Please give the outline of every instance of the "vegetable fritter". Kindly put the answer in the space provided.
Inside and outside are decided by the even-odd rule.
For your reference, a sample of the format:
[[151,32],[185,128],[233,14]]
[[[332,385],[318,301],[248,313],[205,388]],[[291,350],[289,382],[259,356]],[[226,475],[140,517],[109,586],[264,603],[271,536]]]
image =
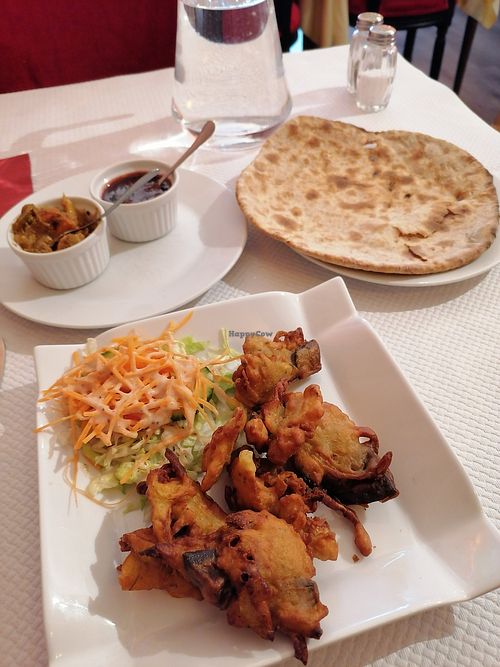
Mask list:
[[243,354],[240,365],[233,375],[236,398],[246,406],[251,407],[262,404],[271,398],[278,383],[283,380],[290,381],[297,379],[304,379],[317,372],[321,369],[321,364],[319,346],[315,340],[306,341],[301,328],[288,332],[278,331],[272,341],[268,340],[261,336],[248,336],[243,345]]

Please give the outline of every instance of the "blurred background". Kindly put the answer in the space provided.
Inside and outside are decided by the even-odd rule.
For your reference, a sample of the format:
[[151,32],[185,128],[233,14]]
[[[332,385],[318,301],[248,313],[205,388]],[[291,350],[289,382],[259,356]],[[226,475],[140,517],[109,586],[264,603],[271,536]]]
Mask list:
[[[386,17],[386,21],[398,28],[397,49],[417,67],[456,91],[464,103],[489,124],[500,130],[500,37],[499,0],[377,0],[275,0],[275,4],[282,27],[282,49],[293,51],[347,43],[350,39],[357,14],[363,11],[378,11]],[[441,63],[433,63],[434,49],[442,52],[436,54],[437,61],[442,58]],[[292,31],[287,35],[286,27],[288,20]],[[405,31],[404,26],[414,26]],[[407,34],[412,44],[408,45]],[[404,52],[407,47],[411,53]]]
[[[63,0],[2,0],[2,18],[0,25],[0,93],[65,84],[174,66],[177,0],[99,0],[80,0],[76,4]],[[500,126],[500,25],[498,18],[500,0],[274,0],[283,51],[325,47],[348,43],[358,12],[379,11],[398,31],[398,48],[416,66],[453,89],[467,105],[489,124]]]

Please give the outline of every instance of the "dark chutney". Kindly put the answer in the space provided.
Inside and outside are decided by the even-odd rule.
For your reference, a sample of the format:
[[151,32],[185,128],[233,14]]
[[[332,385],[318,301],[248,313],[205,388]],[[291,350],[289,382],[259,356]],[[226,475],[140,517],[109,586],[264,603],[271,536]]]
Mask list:
[[[146,171],[137,171],[116,177],[107,183],[101,194],[102,199],[108,202],[113,203],[120,197],[140,178],[148,172]],[[158,174],[145,184],[135,192],[124,203],[140,203],[154,198],[169,190],[171,186],[171,182],[167,179],[160,184],[161,174]]]

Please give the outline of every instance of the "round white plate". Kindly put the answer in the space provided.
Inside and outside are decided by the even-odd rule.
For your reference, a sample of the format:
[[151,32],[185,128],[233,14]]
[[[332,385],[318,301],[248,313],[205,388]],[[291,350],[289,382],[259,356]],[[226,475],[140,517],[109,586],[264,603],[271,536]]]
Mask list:
[[110,236],[111,261],[105,271],[93,282],[76,289],[60,291],[47,288],[36,282],[24,265],[8,247],[6,232],[9,224],[19,213],[25,203],[35,203],[64,194],[89,196],[89,184],[96,171],[76,175],[47,187],[31,195],[11,209],[0,221],[0,301],[7,309],[29,320],[58,327],[77,328],[107,328],[121,323],[145,318],[173,310],[202,294],[226,274],[237,261],[244,247],[247,236],[246,223],[233,194],[226,187],[204,175],[187,170],[180,170],[177,228],[165,237],[148,243],[127,243]]
[[451,284],[473,278],[488,271],[500,262],[500,237],[497,237],[491,247],[476,260],[468,265],[455,269],[437,274],[419,275],[388,274],[352,269],[328,263],[301,253],[297,253],[306,259],[338,275],[366,282],[384,285],[402,287],[426,287]]
[[[336,274],[366,282],[384,285],[402,287],[423,287],[445,285],[463,281],[476,277],[487,272],[500,262],[500,235],[497,236],[490,248],[474,261],[469,264],[459,268],[435,274],[417,275],[387,274],[348,268],[328,263],[297,251],[304,258]],[[500,203],[500,179],[494,177],[494,182],[497,192],[497,196]]]

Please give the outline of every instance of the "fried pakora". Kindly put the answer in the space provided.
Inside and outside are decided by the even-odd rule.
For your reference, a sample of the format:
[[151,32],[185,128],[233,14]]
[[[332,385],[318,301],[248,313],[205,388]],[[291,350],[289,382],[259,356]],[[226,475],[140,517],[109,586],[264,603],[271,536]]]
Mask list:
[[142,529],[123,535],[120,541],[121,550],[130,552],[123,563],[118,566],[120,587],[124,590],[147,590],[158,589],[167,591],[173,597],[192,597],[196,599],[201,599],[200,591],[183,577],[164,562],[154,557],[150,557],[144,553],[156,547],[156,537],[152,527]]
[[241,627],[248,627],[264,638],[273,639],[277,629],[293,638],[296,657],[305,664],[307,660],[306,637],[319,638],[321,634],[320,621],[328,614],[328,608],[320,602],[317,587],[312,578],[316,572],[303,540],[290,525],[266,511],[257,512],[245,510],[228,515],[217,554],[217,564],[228,576],[236,594],[229,605],[227,614],[229,623]]
[[243,345],[243,354],[240,365],[233,375],[235,386],[235,396],[240,402],[249,407],[260,405],[271,398],[277,384],[282,380],[291,381],[297,379],[304,379],[317,372],[321,369],[321,364],[319,346],[315,340],[306,341],[300,327],[293,331],[288,332],[278,331],[271,342],[260,336],[248,336]]
[[[122,536],[120,543],[121,551],[130,551],[129,555],[119,567],[119,579],[121,587],[126,590],[147,590],[157,588],[168,591],[173,597],[191,597],[201,599],[200,591],[184,575],[182,555],[186,545],[179,543],[179,536],[191,540],[190,548],[196,549],[205,544],[206,536],[214,532],[224,524],[225,513],[214,501],[203,493],[198,484],[189,477],[173,452],[167,450],[166,456],[170,461],[161,468],[153,470],[148,475],[147,482],[140,485],[140,491],[147,494],[151,506],[152,516],[152,527],[135,531]],[[167,543],[173,546],[171,557],[159,560],[158,547],[159,543]]]
[[215,531],[223,525],[225,520],[225,512],[208,496],[201,489],[198,483],[191,479],[172,451],[168,450],[164,453],[170,462],[157,469],[152,470],[148,475],[146,485],[146,493],[151,506],[151,512],[153,529],[158,542],[170,542],[175,537],[180,535],[194,537],[207,535]]
[[312,580],[315,571],[310,554],[299,534],[290,524],[266,511],[245,510],[226,515],[221,508],[202,491],[198,484],[189,478],[173,453],[168,451],[169,463],[149,473],[146,483],[140,490],[147,493],[152,513],[153,527],[125,534],[121,541],[121,550],[132,551],[120,567],[120,585],[127,590],[161,588],[179,597],[188,595],[205,600],[222,609],[226,609],[229,624],[250,628],[262,637],[273,639],[277,630],[292,637],[296,656],[305,663],[307,659],[306,637],[320,638],[320,621],[329,611],[320,601],[317,586]]
[[226,497],[231,509],[251,509],[255,511],[266,510],[290,524],[302,538],[312,557],[324,560],[337,560],[338,548],[334,534],[325,519],[307,516],[316,510],[317,502],[315,497],[302,479],[290,471],[272,469],[263,471],[262,459],[259,461],[261,470],[258,471],[254,455],[249,448],[241,448],[233,457],[229,470],[232,486],[226,490]]
[[285,392],[286,385],[279,383],[276,389],[274,397],[260,408],[264,423],[269,434],[269,439],[267,449],[267,456],[272,463],[279,466],[284,465],[289,459],[302,449],[307,440],[311,438],[324,413],[322,395],[318,385],[310,385],[302,392]]
[[286,392],[286,383],[280,382],[276,387],[273,397],[262,405],[245,427],[246,439],[260,452],[267,451],[267,458],[278,466],[290,465],[302,475],[313,486],[322,487],[342,504],[366,504],[377,501],[386,501],[399,495],[389,468],[393,452],[388,452],[380,458],[378,437],[372,429],[358,426],[334,404],[323,402],[319,386],[310,384],[303,392]]
[[215,430],[209,442],[204,448],[202,460],[202,470],[206,473],[201,483],[201,489],[205,491],[209,490],[218,479],[225,465],[230,461],[231,453],[236,443],[238,437],[245,427],[246,419],[246,412],[242,408],[237,407],[232,417],[223,425]]
[[[286,393],[286,383],[278,383],[273,397],[255,412],[245,429],[248,442],[254,445],[259,452],[267,452],[267,459],[280,466],[286,465],[304,478],[316,498],[348,519],[353,524],[356,546],[365,557],[372,552],[371,541],[356,512],[347,505],[389,500],[399,495],[389,468],[393,453],[388,452],[381,459],[378,454],[379,445],[377,436],[372,429],[356,426],[353,421],[336,406],[323,401],[318,387],[311,385],[301,392]],[[240,507],[255,507],[260,501],[267,500],[269,504],[261,506],[286,519],[299,530],[304,514],[295,510],[294,518],[287,517],[284,508],[279,508],[268,499],[273,493],[256,475],[249,458],[242,454],[241,460],[230,465],[234,488],[233,493]],[[318,534],[329,543],[329,538],[323,526],[316,526],[314,535]],[[282,502],[296,508],[301,499],[287,499]],[[302,529],[303,539],[309,544],[314,539]],[[316,547],[315,557],[321,557],[321,547]],[[304,528],[311,529],[311,521],[307,521]]]
[[[203,599],[226,612],[229,624],[249,628],[265,639],[273,639],[277,630],[291,637],[297,659],[307,663],[307,638],[320,638],[320,621],[329,611],[321,601],[313,578],[315,571],[312,559],[335,560],[338,555],[336,537],[325,518],[312,516],[320,502],[342,515],[353,524],[356,546],[365,557],[372,552],[371,540],[354,509],[346,505],[385,501],[398,495],[389,466],[393,457],[390,451],[380,458],[378,436],[369,428],[359,427],[335,405],[324,402],[319,386],[310,384],[303,392],[288,392],[288,384],[296,379],[303,379],[322,369],[317,341],[305,341],[301,328],[294,331],[277,333],[272,342],[256,335],[245,340],[241,364],[233,375],[236,399],[248,409],[237,407],[232,417],[214,432],[203,453],[201,485],[191,479],[171,450],[166,452],[168,463],[158,470],[152,470],[140,490],[146,493],[151,506],[152,527],[123,535],[120,548],[130,552],[120,568],[120,585],[126,590],[165,589],[173,596]],[[231,485],[225,488],[229,515],[204,492],[213,487],[227,465]],[[248,444],[233,451],[243,430]]]
[[324,402],[324,413],[313,434],[293,456],[293,465],[315,486],[321,486],[331,495],[344,504],[366,504],[371,502],[388,500],[399,495],[389,468],[392,458],[392,452],[387,452],[381,459],[378,455],[379,444],[376,434],[369,428],[356,426],[352,420],[335,405]]

